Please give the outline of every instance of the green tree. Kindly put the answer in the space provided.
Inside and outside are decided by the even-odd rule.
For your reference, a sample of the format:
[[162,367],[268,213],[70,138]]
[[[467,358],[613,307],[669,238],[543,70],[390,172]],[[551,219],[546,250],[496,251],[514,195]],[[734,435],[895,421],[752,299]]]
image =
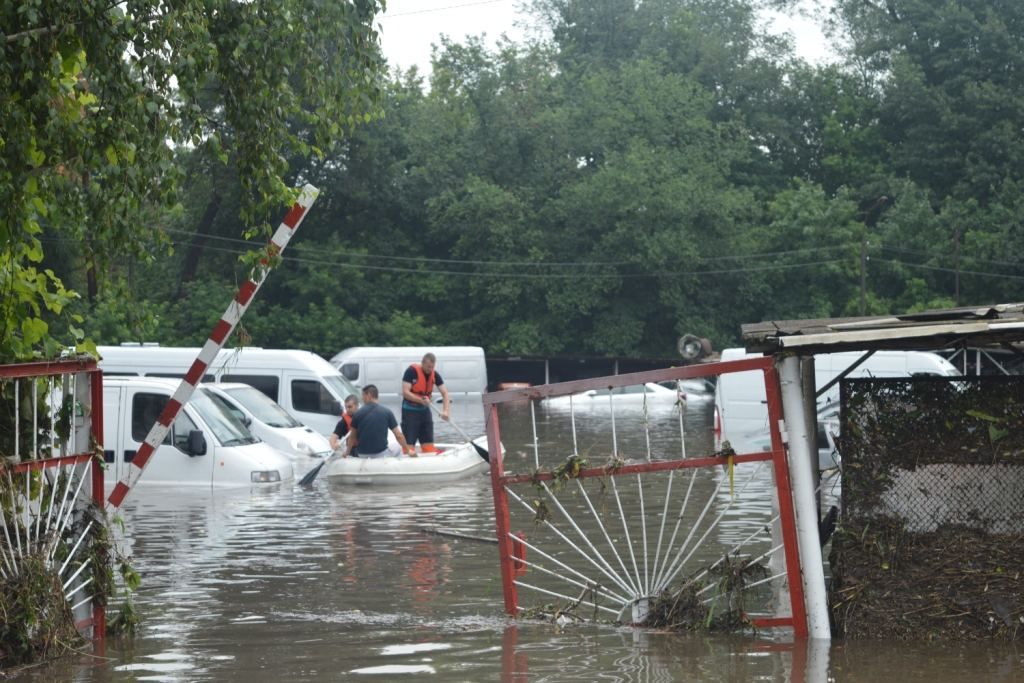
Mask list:
[[[29,0],[0,7],[3,58],[0,62],[0,145],[0,288],[4,293],[0,329],[0,358],[22,357],[55,350],[48,325],[73,298],[54,273],[37,270],[43,251],[41,238],[73,240],[80,244],[90,297],[98,295],[98,283],[114,257],[145,258],[144,208],[174,206],[181,173],[173,146],[187,145],[234,162],[241,189],[240,208],[246,227],[257,228],[292,197],[289,157],[314,155],[378,112],[380,56],[372,21],[381,4],[376,1],[283,0],[272,4],[211,0],[189,0],[172,4],[147,0],[121,5],[93,0],[60,1]],[[80,330],[70,327],[71,336],[81,338]]]

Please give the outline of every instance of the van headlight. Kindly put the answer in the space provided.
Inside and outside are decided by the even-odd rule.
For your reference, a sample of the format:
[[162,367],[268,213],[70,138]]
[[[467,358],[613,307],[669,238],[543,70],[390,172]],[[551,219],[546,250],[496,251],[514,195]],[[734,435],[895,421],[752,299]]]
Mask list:
[[281,482],[281,473],[277,470],[270,470],[266,471],[251,471],[251,479],[252,483],[266,483]]

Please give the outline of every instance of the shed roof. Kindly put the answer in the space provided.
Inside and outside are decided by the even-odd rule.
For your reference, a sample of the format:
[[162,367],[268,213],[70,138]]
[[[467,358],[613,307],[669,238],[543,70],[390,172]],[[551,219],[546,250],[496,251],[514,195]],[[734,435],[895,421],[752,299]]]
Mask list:
[[795,351],[803,355],[835,351],[885,349],[904,350],[948,348],[958,346],[974,346],[1006,345],[1024,340],[1024,302],[986,306],[943,309],[903,315],[797,320],[775,320],[743,325],[742,336],[748,350],[764,352]]

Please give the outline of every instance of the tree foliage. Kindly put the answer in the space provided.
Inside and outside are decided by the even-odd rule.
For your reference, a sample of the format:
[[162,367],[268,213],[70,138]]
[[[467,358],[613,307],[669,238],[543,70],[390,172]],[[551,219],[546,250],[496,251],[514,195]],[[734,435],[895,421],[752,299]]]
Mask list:
[[[27,0],[0,6],[0,119],[3,127],[0,139],[0,289],[4,291],[0,328],[0,356],[17,358],[54,350],[49,325],[74,298],[51,269],[41,269],[44,242],[69,240],[79,245],[74,257],[84,269],[88,295],[95,305],[100,282],[116,259],[146,259],[152,256],[149,221],[163,222],[176,205],[183,155],[205,152],[234,167],[238,181],[240,216],[246,228],[260,227],[270,211],[290,201],[294,178],[289,159],[321,154],[353,127],[378,112],[380,57],[372,22],[380,4],[376,1],[282,0],[276,3],[196,0],[171,3],[141,0],[118,4],[93,0]],[[72,324],[64,341],[82,338],[83,331]]]
[[[117,177],[127,209],[104,205],[117,220],[98,228],[99,205],[81,210],[73,247],[54,244],[36,266],[30,223],[20,222],[20,263],[37,268],[35,283],[53,289],[49,302],[82,315],[81,331],[107,343],[130,339],[198,344],[245,274],[238,256],[260,242],[252,232],[294,178],[315,182],[324,194],[245,320],[246,340],[262,345],[308,348],[329,355],[353,345],[470,343],[508,354],[671,355],[677,335],[696,332],[720,346],[736,342],[740,323],[770,318],[878,313],[1021,299],[1024,195],[1021,88],[1024,6],[1004,0],[837,0],[831,24],[840,59],[822,66],[802,62],[787,39],[764,32],[761,19],[762,0],[535,0],[532,10],[550,38],[525,42],[441,41],[429,76],[397,72],[377,90],[370,5],[290,1],[271,12],[259,3],[201,3],[173,13],[171,49],[135,63],[139,49],[117,63],[127,73],[175,73],[181,87],[159,90],[156,76],[130,82],[158,90],[127,111],[107,157],[102,130],[80,134],[91,155],[90,186]],[[87,290],[101,235],[121,235],[118,248],[142,250],[148,258],[132,267],[111,261],[98,294],[83,302],[55,289],[58,277]],[[48,62],[67,99],[101,95],[87,74],[99,58],[86,50],[83,62]],[[256,36],[286,37],[314,10],[319,18],[308,46],[290,46],[282,58]],[[53,225],[54,195],[45,196],[43,219],[23,200],[26,220]],[[144,120],[156,127],[143,145],[131,131]],[[118,14],[133,27],[120,34],[122,49],[144,23]],[[36,172],[45,188],[74,176]],[[128,12],[135,18],[169,10],[159,4]],[[126,163],[124,137],[135,143],[135,165]],[[139,118],[155,98],[159,117]],[[138,230],[140,215],[158,230]],[[145,30],[143,48],[161,35]],[[132,186],[129,167],[146,179]],[[366,121],[378,103],[385,116]]]

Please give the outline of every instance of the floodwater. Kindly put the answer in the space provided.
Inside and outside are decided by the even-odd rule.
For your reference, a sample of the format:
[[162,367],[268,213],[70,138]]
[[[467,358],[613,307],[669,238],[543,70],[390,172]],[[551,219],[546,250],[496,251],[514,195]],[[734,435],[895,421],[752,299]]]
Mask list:
[[[125,546],[144,580],[135,600],[142,623],[135,639],[109,639],[103,657],[80,657],[22,672],[23,680],[126,681],[296,681],[343,680],[390,681],[627,681],[641,683],[680,681],[1024,681],[1024,652],[1009,645],[866,642],[837,643],[795,642],[783,634],[717,635],[656,632],[600,622],[555,622],[506,618],[495,544],[424,533],[424,527],[493,539],[493,500],[488,476],[458,483],[396,490],[338,486],[321,477],[310,491],[290,484],[249,490],[189,491],[141,487],[124,506]],[[673,408],[623,409],[612,424],[610,412],[582,410],[573,415],[563,408],[523,404],[504,407],[500,419],[508,471],[530,473],[538,460],[546,470],[559,465],[574,447],[593,465],[603,465],[614,449],[629,459],[656,459],[679,457],[684,443],[689,457],[711,453],[709,406],[691,405],[684,419],[685,439],[680,439],[679,417]],[[708,563],[733,542],[771,521],[770,476],[747,465],[737,468],[732,486],[721,467],[694,477],[690,519],[705,507],[720,520],[693,560]],[[679,476],[675,497],[654,485],[647,487],[646,514],[657,517],[666,496],[675,502],[689,479]],[[473,435],[483,432],[482,412],[465,407],[453,415]],[[543,530],[526,513],[513,511],[513,528],[541,538]],[[627,517],[635,518],[640,508],[624,476],[620,487]],[[614,517],[619,506],[610,492],[592,494],[604,496],[602,508]],[[520,589],[522,603],[549,601]],[[650,527],[650,552],[658,524]],[[312,463],[298,464],[299,477]],[[454,437],[450,427],[438,437]]]

